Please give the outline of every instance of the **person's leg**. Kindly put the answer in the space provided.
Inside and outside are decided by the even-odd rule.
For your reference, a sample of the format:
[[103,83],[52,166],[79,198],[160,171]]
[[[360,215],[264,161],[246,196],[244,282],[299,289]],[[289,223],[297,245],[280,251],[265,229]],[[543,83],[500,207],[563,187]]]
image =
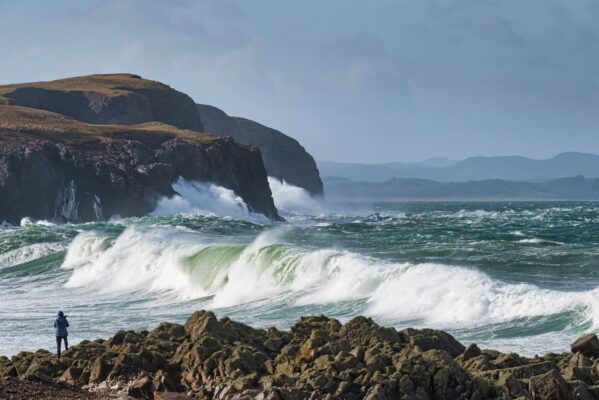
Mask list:
[[68,340],[66,336],[64,338],[65,347],[65,351],[68,350]]
[[61,338],[60,336],[56,336],[57,352],[57,357],[60,358],[61,350]]

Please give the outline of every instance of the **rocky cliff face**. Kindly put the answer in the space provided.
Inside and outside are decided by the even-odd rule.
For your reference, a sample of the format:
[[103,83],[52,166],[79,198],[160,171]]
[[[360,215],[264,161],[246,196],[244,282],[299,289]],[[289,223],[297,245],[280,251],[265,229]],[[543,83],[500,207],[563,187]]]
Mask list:
[[160,197],[175,195],[170,185],[180,177],[195,181],[209,181],[231,189],[242,198],[252,210],[274,219],[279,218],[273,202],[260,152],[246,145],[239,144],[229,138],[218,138],[194,131],[177,129],[171,126],[155,122],[132,126],[120,125],[94,125],[80,122],[55,113],[28,108],[3,105],[0,109],[0,219],[16,224],[24,217],[64,221],[87,221],[108,218],[115,215],[128,216],[141,216],[152,210]]
[[231,117],[219,109],[211,106],[198,104],[197,108],[205,131],[211,134],[221,136],[231,136],[237,141],[255,146],[261,150],[266,169],[269,175],[280,179],[305,189],[313,195],[323,196],[323,185],[315,162],[311,155],[294,139],[278,131],[244,118]]

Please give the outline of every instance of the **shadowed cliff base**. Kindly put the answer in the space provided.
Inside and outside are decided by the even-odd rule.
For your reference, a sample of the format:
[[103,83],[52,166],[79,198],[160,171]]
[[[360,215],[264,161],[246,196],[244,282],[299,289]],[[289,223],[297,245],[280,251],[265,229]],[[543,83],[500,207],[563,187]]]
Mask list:
[[304,317],[285,332],[275,328],[255,329],[227,318],[217,319],[213,312],[197,311],[183,324],[162,323],[150,332],[120,331],[108,340],[83,341],[65,352],[60,361],[50,351],[22,352],[10,358],[0,357],[0,376],[10,379],[20,378],[26,381],[65,385],[89,390],[99,394],[126,394],[135,398],[242,399],[399,399],[594,399],[599,395],[599,341],[595,335],[584,336],[572,344],[572,353],[550,354],[528,358],[514,354],[480,349],[474,344],[466,347],[444,331],[406,328],[400,331],[383,327],[364,317],[357,317],[344,324],[326,317]]

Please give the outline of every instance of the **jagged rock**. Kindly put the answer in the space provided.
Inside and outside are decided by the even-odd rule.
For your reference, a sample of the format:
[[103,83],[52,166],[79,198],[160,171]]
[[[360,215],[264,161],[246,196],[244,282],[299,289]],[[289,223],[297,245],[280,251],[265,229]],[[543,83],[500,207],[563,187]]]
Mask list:
[[432,349],[443,350],[450,354],[452,357],[456,357],[465,351],[465,346],[458,342],[454,337],[447,333],[442,331],[427,329],[418,330],[410,328],[402,330],[401,334],[408,339],[410,346],[415,347],[417,346],[424,351],[430,350]]
[[497,391],[500,395],[500,397],[510,399],[523,398],[527,399],[532,398],[528,390],[528,385],[522,380],[516,378],[512,373],[508,371],[504,371],[499,375],[498,379],[494,382]]
[[218,320],[213,312],[201,310],[195,312],[189,317],[185,323],[184,327],[186,331],[190,337],[192,341],[197,341],[202,338],[203,335],[210,333],[216,332],[219,327]]
[[83,372],[83,369],[75,366],[70,366],[72,367],[67,368],[60,378],[61,381],[64,381],[72,385],[76,385]]
[[567,382],[563,378],[556,369],[552,369],[552,370],[544,374],[532,377],[529,382],[529,390],[534,400],[570,400],[571,398]]
[[599,372],[594,365],[593,361],[585,356],[581,353],[575,353],[568,357],[564,357],[558,365],[564,378],[572,381],[577,380],[589,383],[595,382],[599,377]]
[[96,358],[92,365],[89,374],[89,381],[94,383],[98,383],[104,381],[109,375],[113,368],[113,362],[108,355],[104,354],[97,358]]
[[474,372],[475,375],[491,380],[497,380],[502,374],[509,373],[518,379],[527,379],[531,377],[543,374],[551,370],[556,369],[556,365],[552,362],[544,362],[542,361],[534,363],[508,368],[486,370],[481,372]]
[[571,345],[571,349],[572,353],[581,353],[587,357],[599,357],[599,340],[595,334],[589,334],[579,338]]
[[127,390],[127,394],[132,397],[146,399],[151,399],[155,396],[153,396],[152,380],[147,376],[143,376],[138,379],[130,383],[130,384]]
[[161,340],[168,341],[180,341],[184,339],[186,335],[185,327],[179,324],[174,324],[165,322],[161,322],[155,329],[150,332],[148,337],[153,337]]
[[472,358],[480,356],[482,354],[481,351],[476,344],[470,344],[464,351],[461,355],[461,361],[465,362],[466,361],[470,360]]

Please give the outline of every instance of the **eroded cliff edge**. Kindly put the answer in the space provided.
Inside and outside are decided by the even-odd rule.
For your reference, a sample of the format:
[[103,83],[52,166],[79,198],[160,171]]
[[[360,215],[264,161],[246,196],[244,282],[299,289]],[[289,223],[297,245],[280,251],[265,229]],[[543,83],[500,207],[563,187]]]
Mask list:
[[219,136],[230,136],[240,143],[245,143],[256,147],[261,150],[266,170],[269,175],[305,189],[314,196],[323,196],[323,184],[315,161],[299,142],[281,132],[248,119],[228,116],[224,111],[212,106],[198,104],[197,108],[203,125],[206,132]]
[[154,208],[159,197],[175,195],[171,184],[180,177],[187,180],[212,182],[232,190],[243,199],[251,210],[273,219],[279,219],[272,197],[260,151],[229,138],[220,138],[200,132],[203,128],[193,101],[187,96],[159,83],[145,80],[133,75],[98,75],[41,83],[0,86],[0,220],[17,224],[24,218],[79,222],[110,218],[116,215],[124,217],[145,215]]

